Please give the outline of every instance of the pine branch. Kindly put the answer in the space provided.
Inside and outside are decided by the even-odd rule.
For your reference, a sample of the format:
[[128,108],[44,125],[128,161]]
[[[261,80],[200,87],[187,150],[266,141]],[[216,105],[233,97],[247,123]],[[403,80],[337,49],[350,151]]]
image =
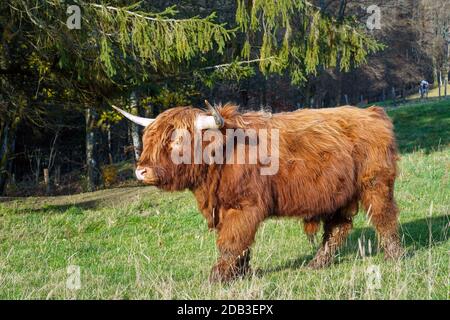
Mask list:
[[218,25],[208,20],[211,16],[205,19],[195,17],[183,19],[167,18],[159,18],[151,17],[142,13],[140,13],[116,7],[90,3],[86,4],[94,8],[105,9],[111,11],[118,12],[116,13],[122,12],[135,17],[144,19],[149,21],[158,22],[174,23],[193,22],[199,22],[211,25],[211,26],[218,27],[218,26],[223,27],[222,25]]
[[255,59],[251,60],[234,62],[230,63],[222,64],[211,66],[206,67],[199,69],[202,70],[208,70],[219,69],[229,67],[235,65],[239,65],[255,63],[260,62],[277,60],[275,56],[271,56],[273,57]]

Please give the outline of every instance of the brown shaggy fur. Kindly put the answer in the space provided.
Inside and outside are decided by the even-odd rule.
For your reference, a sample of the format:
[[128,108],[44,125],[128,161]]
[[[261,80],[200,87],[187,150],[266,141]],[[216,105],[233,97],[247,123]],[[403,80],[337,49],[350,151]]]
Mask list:
[[218,109],[225,120],[224,136],[226,128],[276,128],[280,131],[279,172],[272,176],[259,175],[261,164],[187,165],[175,165],[170,161],[171,135],[175,128],[186,128],[192,132],[197,115],[206,113],[198,109],[187,107],[173,108],[159,115],[154,123],[146,128],[143,139],[144,149],[138,166],[148,169],[144,181],[169,191],[187,189],[192,190],[197,200],[199,209],[208,221],[208,226],[217,230],[217,244],[221,257],[211,272],[211,280],[228,281],[249,271],[249,251],[260,223],[270,216],[299,217],[305,221],[305,230],[308,235],[316,234],[321,222],[324,226],[323,244],[309,266],[319,268],[330,264],[337,250],[352,229],[352,220],[361,202],[378,234],[387,258],[399,258],[402,252],[397,229],[398,210],[394,198],[394,183],[396,176],[397,151],[392,124],[382,108],[374,107],[363,109],[347,106],[338,108],[302,110],[286,113],[270,114],[259,112],[239,113],[236,106],[228,104]]

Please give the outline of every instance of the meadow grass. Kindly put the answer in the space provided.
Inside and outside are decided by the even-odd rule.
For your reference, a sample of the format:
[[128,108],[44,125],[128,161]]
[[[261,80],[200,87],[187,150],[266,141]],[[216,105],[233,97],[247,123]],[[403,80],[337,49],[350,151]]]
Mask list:
[[[362,212],[357,216],[352,234],[332,266],[322,270],[310,270],[305,266],[318,248],[308,242],[298,219],[270,219],[261,226],[252,253],[253,274],[230,284],[209,284],[208,279],[209,271],[218,256],[215,246],[215,234],[207,230],[206,222],[198,212],[194,197],[188,192],[164,193],[152,187],[135,187],[97,191],[93,193],[61,197],[9,199],[0,204],[0,299],[27,299],[233,299],[449,299],[449,229],[450,105],[443,103],[435,103],[391,110],[402,155],[396,189],[396,197],[401,213],[400,217],[402,241],[408,251],[406,257],[397,263],[384,261],[383,254],[377,250],[376,235]],[[67,268],[71,265],[80,266],[81,286],[77,291],[67,287]]]

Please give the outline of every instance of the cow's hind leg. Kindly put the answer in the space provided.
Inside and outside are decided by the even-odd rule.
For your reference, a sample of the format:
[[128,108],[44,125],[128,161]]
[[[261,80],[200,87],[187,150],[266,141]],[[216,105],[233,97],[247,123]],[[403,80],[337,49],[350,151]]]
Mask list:
[[249,272],[250,268],[249,264],[250,258],[250,246],[252,245],[259,223],[263,220],[263,216],[259,213],[252,209],[244,210],[231,209],[229,210],[224,210],[220,212],[220,221],[218,227],[218,233],[217,244],[220,254],[219,259],[211,271],[210,281],[215,282],[219,281],[224,282],[230,281],[237,277],[242,276]]
[[394,182],[395,175],[393,174],[387,175],[380,174],[375,178],[371,179],[370,182],[365,184],[362,195],[362,202],[370,220],[370,221],[374,226],[379,237],[381,247],[385,253],[385,257],[389,259],[399,259],[403,254],[403,249],[402,249],[398,232],[398,210],[393,196]]

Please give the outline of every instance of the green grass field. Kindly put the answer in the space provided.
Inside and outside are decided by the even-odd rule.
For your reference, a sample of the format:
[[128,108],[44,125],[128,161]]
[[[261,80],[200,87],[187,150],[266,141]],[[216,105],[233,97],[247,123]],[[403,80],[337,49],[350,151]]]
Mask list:
[[[260,229],[252,253],[253,275],[226,285],[208,283],[209,271],[217,257],[214,233],[208,232],[206,223],[197,210],[194,198],[189,192],[163,193],[151,187],[133,187],[98,191],[94,193],[51,198],[4,199],[0,206],[0,298],[5,299],[196,299],[449,299],[450,242],[448,238],[450,195],[450,101],[438,103],[400,107],[389,111],[394,121],[402,157],[396,188],[396,196],[401,212],[401,235],[408,255],[398,263],[384,261],[383,254],[377,252],[376,235],[361,212],[355,222],[355,228],[334,265],[326,269],[314,271],[305,266],[317,249],[306,240],[299,220],[267,220]],[[80,286],[78,290],[67,288],[68,275],[67,268],[71,265],[80,266]]]

